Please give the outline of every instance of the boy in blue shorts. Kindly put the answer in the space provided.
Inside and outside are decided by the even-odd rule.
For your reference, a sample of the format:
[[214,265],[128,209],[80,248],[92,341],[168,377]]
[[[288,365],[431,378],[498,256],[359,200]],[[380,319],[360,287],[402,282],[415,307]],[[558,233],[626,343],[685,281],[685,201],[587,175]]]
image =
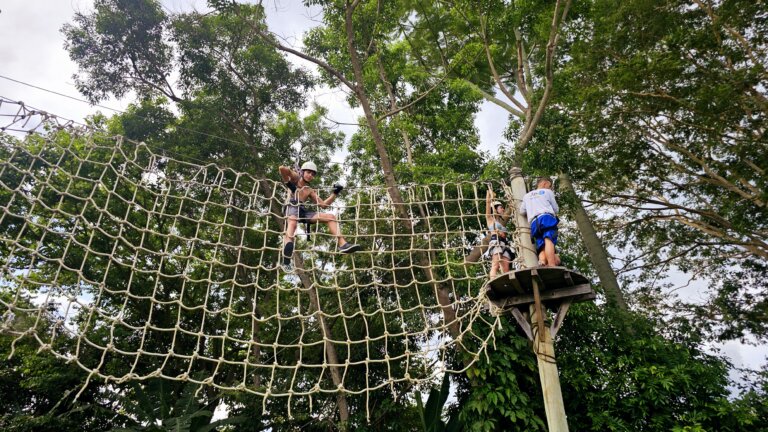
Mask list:
[[555,248],[558,232],[557,228],[558,224],[557,212],[559,208],[552,191],[552,180],[548,177],[540,177],[537,181],[535,190],[528,192],[524,197],[519,211],[527,217],[530,226],[532,238],[535,242],[540,266],[556,266],[560,264],[560,260],[556,253]]

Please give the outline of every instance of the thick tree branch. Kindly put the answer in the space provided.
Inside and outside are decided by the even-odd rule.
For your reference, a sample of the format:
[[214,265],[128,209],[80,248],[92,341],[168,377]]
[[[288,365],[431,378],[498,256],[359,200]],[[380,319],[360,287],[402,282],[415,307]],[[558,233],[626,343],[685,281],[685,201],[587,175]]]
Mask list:
[[490,50],[487,38],[487,18],[481,16],[481,38],[488,63],[495,83],[506,97],[521,110],[525,110],[526,108],[516,100],[514,96],[503,82],[500,77],[496,69]]
[[[545,69],[545,85],[542,97],[534,114],[524,129],[524,132],[516,145],[518,149],[524,148],[531,139],[538,123],[540,120],[552,94],[554,79],[553,62],[561,24],[565,20],[572,0],[566,0],[563,6],[562,1],[558,0],[556,4],[550,29],[549,39],[546,50]],[[562,14],[560,12],[562,6]]]
[[272,37],[272,33],[260,28],[256,24],[249,22],[253,31],[267,43],[281,51],[295,55],[318,66],[337,79],[352,91],[355,92],[355,84],[350,81],[340,72],[324,61],[295,49],[282,44]]
[[665,137],[663,132],[657,129],[653,124],[645,122],[649,130],[654,132],[654,135],[645,134],[657,142],[685,157],[693,162],[701,168],[707,176],[702,179],[716,186],[722,187],[754,203],[760,207],[765,207],[766,203],[761,198],[761,191],[743,178],[737,176],[737,181],[745,188],[749,190],[751,194],[719,174],[711,165],[711,163],[720,164],[716,161],[712,160],[709,162],[683,146],[675,143]]
[[518,64],[516,76],[517,86],[528,106],[530,106],[532,88],[529,88],[529,84],[527,79],[530,75],[528,60],[526,57],[522,36],[519,29],[515,28],[514,31],[516,47],[517,60]]
[[[397,109],[397,100],[392,86],[387,76],[380,56],[377,56],[377,64],[379,71],[380,78],[386,90],[390,103],[390,109],[394,110]],[[400,129],[400,131],[406,151],[407,162],[409,165],[413,165],[412,145],[410,138],[405,130]],[[380,117],[377,121],[381,121]]]
[[477,85],[468,80],[464,80],[464,81],[483,96],[483,98],[493,103],[509,112],[514,115],[522,119],[526,115],[521,111],[520,111],[503,101],[488,93],[482,89]]
[[[173,101],[179,103],[183,102],[184,100],[176,96],[172,89],[167,91],[160,86],[146,79],[141,72],[135,62],[133,58],[129,58],[131,65],[132,70],[134,71],[135,75],[128,75],[128,78],[139,82],[145,85],[158,91],[162,94],[166,96]],[[167,82],[164,77],[164,81]]]

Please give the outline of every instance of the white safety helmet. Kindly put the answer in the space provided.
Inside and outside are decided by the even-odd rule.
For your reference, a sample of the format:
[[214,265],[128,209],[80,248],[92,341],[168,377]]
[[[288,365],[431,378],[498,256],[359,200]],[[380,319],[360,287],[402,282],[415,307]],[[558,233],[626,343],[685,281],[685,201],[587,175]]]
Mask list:
[[493,201],[491,205],[494,210],[499,206],[503,206],[503,204],[499,201]]
[[301,169],[302,171],[307,170],[314,171],[312,172],[318,173],[318,170],[316,164],[310,161],[306,161],[301,167]]

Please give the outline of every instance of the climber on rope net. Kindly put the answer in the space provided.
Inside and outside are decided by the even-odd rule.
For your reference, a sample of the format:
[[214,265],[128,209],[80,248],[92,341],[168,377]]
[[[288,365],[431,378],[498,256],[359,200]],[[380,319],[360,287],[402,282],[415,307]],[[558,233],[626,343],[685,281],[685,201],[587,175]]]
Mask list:
[[[360,250],[340,236],[338,213],[314,207],[339,206],[340,186],[319,191],[316,164],[278,169],[282,178],[273,181],[209,163],[197,164],[154,149],[153,145],[93,128],[73,125],[55,116],[0,97],[0,288],[0,333],[12,338],[9,355],[25,355],[27,342],[88,373],[78,394],[92,390],[91,382],[141,384],[155,378],[207,387],[206,391],[238,392],[262,399],[262,413],[270,413],[277,404],[315,416],[336,400],[339,406],[352,399],[365,404],[365,418],[374,419],[375,402],[391,392],[397,398],[409,396],[414,388],[426,388],[445,373],[464,374],[493,346],[503,315],[485,313],[487,304],[476,291],[488,274],[471,266],[456,265],[482,218],[477,206],[484,188],[479,182],[441,183],[400,186],[402,203],[394,203],[387,187],[364,185],[345,200],[354,219],[343,222],[350,232],[375,238],[363,263],[340,263],[340,253]],[[323,231],[338,242],[339,249],[305,261],[306,270],[298,284],[286,283],[264,260],[275,254],[269,238],[284,238],[289,258],[306,248],[293,244],[298,222],[327,223]],[[284,188],[290,200],[282,218],[275,214],[275,200]],[[412,230],[399,229],[399,205],[414,217]]]
[[524,196],[520,209],[521,214],[526,215],[530,226],[532,240],[535,244],[540,266],[556,266],[560,265],[560,259],[556,252],[555,247],[557,243],[559,219],[557,215],[559,208],[552,190],[553,186],[551,178],[547,177],[539,177],[536,182],[536,189],[529,192]]
[[284,236],[281,267],[286,272],[293,272],[292,261],[296,229],[299,223],[305,223],[308,229],[310,224],[323,223],[327,224],[329,230],[336,238],[339,252],[347,254],[361,250],[361,246],[347,242],[341,233],[339,225],[335,215],[331,213],[316,212],[308,209],[303,204],[310,199],[321,208],[325,208],[331,205],[343,190],[343,185],[335,184],[331,195],[324,200],[320,199],[316,190],[311,187],[311,183],[318,174],[317,165],[310,161],[306,161],[301,167],[298,172],[286,166],[280,166],[279,171],[283,181],[289,190],[288,202],[285,210],[286,222]]
[[489,275],[491,279],[495,277],[498,272],[505,273],[509,272],[511,262],[515,259],[515,254],[510,244],[509,232],[506,226],[510,218],[510,214],[507,214],[503,204],[499,201],[494,200],[494,192],[489,188],[486,194],[486,220],[490,238],[489,247],[484,256],[491,259],[491,267]]

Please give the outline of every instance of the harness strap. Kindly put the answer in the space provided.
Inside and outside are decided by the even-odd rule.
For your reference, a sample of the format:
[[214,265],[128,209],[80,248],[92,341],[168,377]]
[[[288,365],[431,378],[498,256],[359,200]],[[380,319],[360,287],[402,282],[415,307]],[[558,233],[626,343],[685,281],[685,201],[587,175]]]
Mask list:
[[[291,181],[289,181],[284,183],[293,195],[289,200],[289,203],[285,206],[293,206],[297,207],[298,213],[298,219],[306,219],[302,217],[302,213],[306,210],[303,204],[299,202],[298,197],[298,185]],[[310,238],[310,232],[311,222],[307,220],[303,222],[305,225],[305,231],[308,241]],[[301,177],[301,170],[297,170],[300,174]],[[287,209],[284,209],[284,213],[285,213]]]
[[553,217],[557,219],[558,219],[556,215],[546,212],[548,213],[542,213],[534,217],[534,218],[532,221],[532,222],[535,221],[541,217],[548,215]]

